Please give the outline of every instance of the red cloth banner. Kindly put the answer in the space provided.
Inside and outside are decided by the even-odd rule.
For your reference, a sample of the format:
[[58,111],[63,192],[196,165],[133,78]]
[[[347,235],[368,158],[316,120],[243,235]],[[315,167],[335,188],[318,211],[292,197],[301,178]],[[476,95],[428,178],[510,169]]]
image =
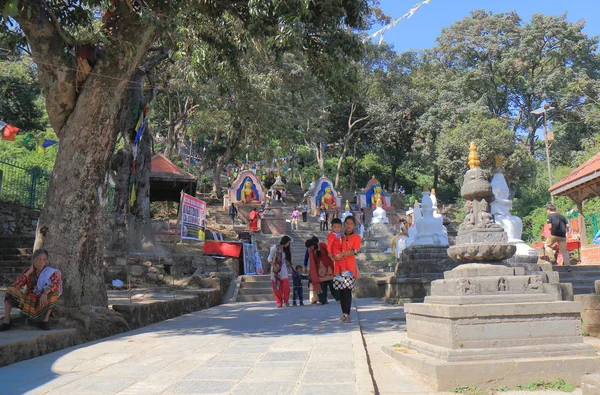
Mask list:
[[204,244],[203,251],[205,255],[218,255],[228,257],[236,258],[240,258],[242,253],[243,245],[241,242],[232,242],[210,241],[205,241]]
[[15,141],[15,137],[17,133],[18,133],[20,129],[16,127],[9,124],[7,124],[2,131],[2,140],[11,141]]

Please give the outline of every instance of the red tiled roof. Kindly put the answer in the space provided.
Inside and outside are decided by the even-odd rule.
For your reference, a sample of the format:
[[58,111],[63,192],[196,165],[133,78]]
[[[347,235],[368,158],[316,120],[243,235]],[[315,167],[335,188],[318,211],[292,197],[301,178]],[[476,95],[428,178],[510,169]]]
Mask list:
[[[580,182],[588,182],[592,179],[600,177],[600,152],[577,168],[568,175],[549,188],[549,192],[562,192],[567,190],[580,184]],[[596,176],[593,175],[597,172]],[[584,176],[586,180],[583,180]]]
[[189,173],[181,169],[173,163],[165,156],[161,152],[152,158],[151,163],[151,171],[150,178],[163,178],[185,180],[196,180],[196,177]]

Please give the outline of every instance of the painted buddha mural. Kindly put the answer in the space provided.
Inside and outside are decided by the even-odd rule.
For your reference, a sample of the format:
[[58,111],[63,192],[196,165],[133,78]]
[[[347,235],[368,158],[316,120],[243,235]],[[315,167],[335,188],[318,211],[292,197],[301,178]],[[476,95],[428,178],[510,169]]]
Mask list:
[[368,190],[366,194],[367,202],[370,207],[377,207],[378,200],[381,200],[381,206],[388,210],[393,208],[389,204],[388,198],[384,195],[383,189],[380,184],[375,184]]

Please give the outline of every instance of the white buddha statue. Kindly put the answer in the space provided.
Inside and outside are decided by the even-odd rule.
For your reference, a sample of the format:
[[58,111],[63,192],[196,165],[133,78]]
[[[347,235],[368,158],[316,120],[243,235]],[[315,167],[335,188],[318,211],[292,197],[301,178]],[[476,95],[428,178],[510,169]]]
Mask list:
[[510,199],[510,190],[504,176],[501,171],[501,168],[504,157],[496,156],[496,171],[491,181],[492,191],[494,196],[494,200],[491,205],[491,213],[494,217],[494,222],[500,225],[506,231],[508,238],[508,242],[517,245],[517,251],[515,256],[527,256],[532,258],[537,256],[534,250],[530,247],[521,239],[523,227],[522,220],[518,217],[511,214],[512,204],[512,199]]
[[388,220],[386,212],[383,208],[381,199],[377,199],[377,208],[373,211],[372,215],[373,215],[371,222],[371,224],[385,223],[385,224],[389,223],[389,218]]
[[417,235],[416,236],[413,244],[414,246],[423,245],[436,245],[445,246],[449,245],[448,238],[440,219],[433,216],[433,203],[428,190],[422,191],[422,199],[423,215],[421,219],[416,220]]
[[411,210],[407,211],[407,215],[412,216],[412,223],[408,230],[408,234],[407,247],[413,244],[416,238],[417,233],[416,222],[422,218],[418,200],[415,200],[414,206]]
[[430,196],[430,197],[432,201],[433,212],[433,216],[436,218],[442,218],[442,216],[438,211],[437,199],[435,189],[431,189]]

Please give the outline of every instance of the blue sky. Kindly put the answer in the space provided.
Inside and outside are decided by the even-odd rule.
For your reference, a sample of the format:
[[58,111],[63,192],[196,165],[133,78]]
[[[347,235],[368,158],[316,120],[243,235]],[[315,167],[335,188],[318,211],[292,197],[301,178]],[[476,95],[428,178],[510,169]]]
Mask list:
[[[574,22],[583,19],[587,22],[584,30],[589,36],[600,35],[600,0],[478,0],[431,0],[430,4],[423,5],[420,9],[412,18],[403,21],[385,33],[385,41],[393,45],[396,52],[402,52],[412,49],[422,49],[429,48],[435,45],[435,40],[443,28],[469,15],[470,11],[481,8],[496,13],[514,10],[519,14],[522,20],[529,21],[532,15],[536,13],[542,13],[550,15],[559,15],[566,12],[569,20]],[[419,0],[380,0],[383,11],[394,18],[398,17],[406,13]]]

